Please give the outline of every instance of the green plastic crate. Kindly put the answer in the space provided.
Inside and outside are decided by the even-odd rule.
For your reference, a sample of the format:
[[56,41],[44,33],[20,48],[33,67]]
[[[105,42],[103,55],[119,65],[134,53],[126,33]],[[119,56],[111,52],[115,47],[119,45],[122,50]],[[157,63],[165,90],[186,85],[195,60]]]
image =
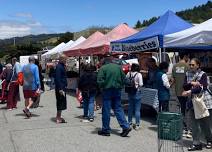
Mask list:
[[182,115],[178,113],[176,113],[162,112],[158,114],[157,125],[158,123],[158,137],[159,139],[168,140],[176,141],[181,139],[182,135],[182,130],[183,122]]

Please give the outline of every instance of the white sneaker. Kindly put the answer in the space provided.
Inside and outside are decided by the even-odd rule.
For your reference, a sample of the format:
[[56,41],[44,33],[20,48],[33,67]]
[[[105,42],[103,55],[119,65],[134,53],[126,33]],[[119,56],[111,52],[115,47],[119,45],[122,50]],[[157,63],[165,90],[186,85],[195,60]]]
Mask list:
[[182,135],[183,137],[187,137],[188,131],[187,130],[183,130],[183,134]]
[[140,125],[137,125],[133,128],[137,131],[140,130],[141,126],[140,128]]
[[186,138],[192,138],[192,132],[190,131],[188,131]]
[[133,128],[133,124],[131,123],[129,123],[130,128]]
[[88,119],[84,119],[82,120],[80,121],[86,123],[90,122]]

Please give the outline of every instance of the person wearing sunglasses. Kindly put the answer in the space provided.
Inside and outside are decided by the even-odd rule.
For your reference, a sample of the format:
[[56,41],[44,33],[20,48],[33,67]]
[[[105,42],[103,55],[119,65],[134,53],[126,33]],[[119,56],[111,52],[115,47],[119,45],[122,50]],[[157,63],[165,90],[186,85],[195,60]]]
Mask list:
[[185,81],[184,88],[185,91],[183,91],[182,96],[191,96],[191,99],[193,95],[198,94],[202,91],[204,92],[204,102],[210,113],[210,116],[208,117],[203,118],[199,119],[195,119],[195,115],[194,111],[193,106],[190,99],[189,101],[190,103],[189,110],[190,108],[190,115],[192,123],[192,131],[193,143],[188,149],[188,151],[191,151],[202,150],[202,145],[200,141],[201,133],[202,132],[203,133],[205,137],[207,142],[206,146],[207,150],[212,148],[212,134],[210,126],[210,122],[212,117],[212,97],[207,91],[208,82],[207,81],[207,77],[206,73],[202,71],[200,67],[201,65],[200,61],[196,58],[193,58],[190,63],[190,71],[187,72],[186,75]]

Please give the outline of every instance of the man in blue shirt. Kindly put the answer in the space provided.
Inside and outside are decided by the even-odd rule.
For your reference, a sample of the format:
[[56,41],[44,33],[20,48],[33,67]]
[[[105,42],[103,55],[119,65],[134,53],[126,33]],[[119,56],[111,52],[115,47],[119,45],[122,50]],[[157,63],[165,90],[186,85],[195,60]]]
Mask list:
[[28,117],[32,116],[29,110],[30,108],[33,104],[33,98],[35,98],[39,93],[40,86],[40,82],[38,66],[36,65],[35,64],[35,58],[36,57],[32,56],[30,57],[29,58],[29,64],[25,65],[22,70],[23,74],[24,81],[23,86],[23,90],[25,101],[25,106],[26,106],[24,110],[23,111],[26,115]]

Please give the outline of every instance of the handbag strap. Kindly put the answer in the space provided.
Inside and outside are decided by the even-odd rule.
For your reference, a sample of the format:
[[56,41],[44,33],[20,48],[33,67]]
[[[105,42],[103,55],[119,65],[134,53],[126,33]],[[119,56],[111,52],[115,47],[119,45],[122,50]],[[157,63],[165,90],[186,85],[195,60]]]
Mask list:
[[194,75],[192,79],[194,80],[192,81],[199,81],[200,78],[201,80],[202,75],[206,72],[203,71],[202,71],[198,72],[198,73]]
[[133,78],[134,79],[138,73],[137,71],[134,76],[132,76],[132,72],[130,72],[130,78]]
[[211,90],[210,90],[207,88],[208,93],[212,96],[212,94]]

